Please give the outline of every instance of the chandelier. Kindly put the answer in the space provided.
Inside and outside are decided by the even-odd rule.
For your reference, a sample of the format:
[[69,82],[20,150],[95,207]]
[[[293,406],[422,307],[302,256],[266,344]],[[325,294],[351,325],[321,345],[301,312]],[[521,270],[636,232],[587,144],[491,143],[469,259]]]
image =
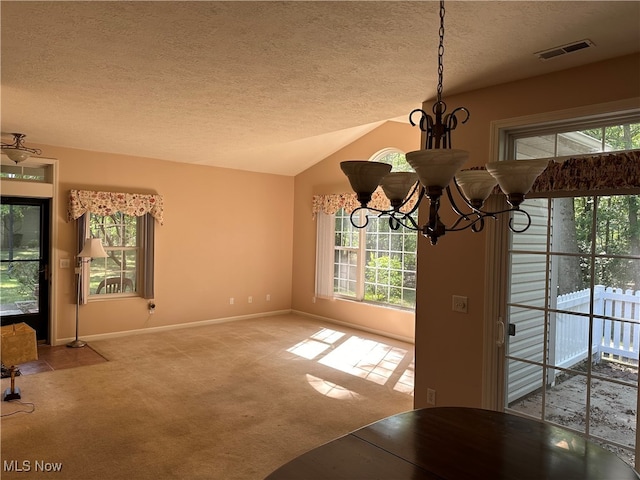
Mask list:
[[[401,227],[421,232],[434,246],[440,237],[449,231],[461,231],[469,228],[476,233],[484,228],[484,219],[488,217],[496,219],[498,215],[513,212],[523,215],[524,223],[516,228],[512,218],[508,227],[514,232],[525,232],[531,223],[531,216],[520,207],[535,180],[547,166],[549,160],[513,160],[488,163],[483,167],[459,171],[468,158],[468,152],[451,148],[451,133],[459,123],[467,123],[470,115],[466,107],[458,107],[448,114],[446,103],[442,100],[443,80],[444,28],[445,0],[441,0],[438,57],[438,75],[437,98],[432,108],[433,116],[420,109],[414,109],[408,116],[412,126],[418,126],[425,135],[424,149],[406,153],[406,159],[415,172],[391,172],[392,166],[386,163],[361,160],[341,161],[341,169],[348,178],[360,204],[351,214],[351,222],[354,227],[365,228],[369,221],[367,212],[375,212],[378,217],[388,217],[390,229],[396,230]],[[506,196],[510,207],[499,211],[487,211],[483,209],[484,202],[493,191],[497,184]],[[445,191],[451,206],[458,218],[448,228],[441,220],[439,214],[440,200]],[[367,206],[379,185],[390,202],[391,209],[385,210]],[[429,214],[427,223],[421,226],[412,218],[425,197],[429,200]],[[452,194],[451,182],[463,202],[466,213],[457,205]],[[413,207],[408,206],[419,188],[418,199]],[[359,221],[361,209],[367,211],[363,221]],[[418,122],[413,121],[415,116],[419,116]]]
[[13,161],[17,164],[27,159],[32,155],[41,155],[41,149],[32,148],[28,148],[22,144],[26,135],[21,133],[12,133],[14,140],[11,144],[2,142],[0,145],[1,152],[5,154]]

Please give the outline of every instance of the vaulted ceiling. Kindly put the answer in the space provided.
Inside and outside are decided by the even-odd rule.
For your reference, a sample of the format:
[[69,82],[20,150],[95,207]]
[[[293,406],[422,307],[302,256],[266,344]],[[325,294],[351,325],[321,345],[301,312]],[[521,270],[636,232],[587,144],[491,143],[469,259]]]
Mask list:
[[[294,176],[388,119],[406,120],[408,112],[436,94],[439,3],[434,1],[292,2],[188,2],[66,1],[26,2],[1,1],[1,126],[4,142],[8,131],[26,133],[26,144],[37,143]],[[444,95],[512,81],[640,51],[640,1],[453,1],[445,3]],[[595,46],[542,62],[534,53],[588,38]]]

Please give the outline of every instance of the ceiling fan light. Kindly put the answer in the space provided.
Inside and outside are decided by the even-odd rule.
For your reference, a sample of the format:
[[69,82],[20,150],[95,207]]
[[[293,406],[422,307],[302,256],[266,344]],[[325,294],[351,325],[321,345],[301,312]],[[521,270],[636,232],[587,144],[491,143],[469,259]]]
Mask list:
[[355,191],[362,206],[365,206],[371,199],[371,195],[379,185],[382,178],[390,172],[392,168],[391,164],[362,160],[353,160],[341,162],[340,166],[344,174],[348,177],[351,187]]
[[400,206],[408,194],[410,190],[418,180],[418,175],[413,172],[392,172],[383,177],[380,183],[385,194],[390,201],[393,207]]
[[468,159],[469,155],[467,151],[456,149],[426,149],[407,153],[406,156],[407,161],[416,172],[423,186],[428,187],[436,187],[445,188],[451,181],[457,172]]

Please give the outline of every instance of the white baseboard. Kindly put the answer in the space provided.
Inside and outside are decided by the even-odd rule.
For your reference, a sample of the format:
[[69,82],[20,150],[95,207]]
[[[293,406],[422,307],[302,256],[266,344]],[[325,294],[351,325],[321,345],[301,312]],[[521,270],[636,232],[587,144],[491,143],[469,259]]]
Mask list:
[[[290,314],[293,310],[280,310],[275,311],[214,319],[180,324],[176,324],[132,330],[91,335],[85,335],[81,336],[81,340],[88,342],[107,339],[165,331],[202,326],[231,322],[256,318]],[[75,340],[75,336],[69,338],[57,339],[52,345],[62,345]]]
[[394,339],[415,345],[415,338],[397,335],[384,331],[366,327],[361,325],[342,321],[297,310],[293,310],[290,312],[303,316],[315,319],[319,321],[331,323],[340,325],[378,335]]

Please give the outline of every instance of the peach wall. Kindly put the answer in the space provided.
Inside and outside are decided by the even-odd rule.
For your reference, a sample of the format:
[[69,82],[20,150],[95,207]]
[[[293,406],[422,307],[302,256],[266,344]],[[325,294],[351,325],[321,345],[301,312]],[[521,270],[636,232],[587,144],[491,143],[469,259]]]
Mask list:
[[[53,214],[58,230],[53,246],[59,258],[74,258],[75,222],[66,223],[67,196],[70,189],[88,189],[162,194],[165,205],[164,226],[156,226],[155,259],[155,315],[148,315],[147,301],[139,297],[92,301],[80,307],[80,337],[232,317],[279,310],[289,310],[291,305],[291,255],[293,231],[293,177],[253,173],[242,171],[40,145],[45,155],[59,160],[58,211]],[[57,310],[52,314],[57,327],[57,339],[66,339],[75,335],[75,318],[73,269],[61,269],[55,264],[52,272],[58,289]],[[234,297],[235,304],[230,306],[229,297]],[[253,296],[253,303],[248,303],[248,296]]]
[[[483,334],[484,322],[489,320],[484,318],[485,286],[485,233],[477,234],[463,232],[446,234],[436,246],[431,246],[423,237],[418,245],[418,304],[416,312],[416,378],[415,407],[426,407],[426,388],[434,388],[437,393],[437,405],[481,406],[482,400]],[[490,151],[490,123],[494,121],[640,97],[640,55],[632,55],[596,64],[462,94],[444,98],[450,110],[463,105],[471,111],[471,118],[467,124],[459,126],[453,134],[452,146],[470,151],[470,163],[478,166],[487,162]],[[451,312],[451,297],[455,294],[468,296],[468,315]]]
[[344,160],[355,159],[367,160],[374,154],[385,148],[394,147],[404,151],[419,149],[420,132],[417,127],[413,128],[408,124],[393,122],[386,123],[297,176],[295,180],[295,201],[294,224],[292,309],[314,315],[329,318],[411,341],[414,337],[415,316],[413,311],[405,311],[343,300],[317,299],[314,304],[315,272],[316,222],[312,217],[312,198],[313,194],[342,193],[352,191],[346,178],[340,170],[339,163]]

